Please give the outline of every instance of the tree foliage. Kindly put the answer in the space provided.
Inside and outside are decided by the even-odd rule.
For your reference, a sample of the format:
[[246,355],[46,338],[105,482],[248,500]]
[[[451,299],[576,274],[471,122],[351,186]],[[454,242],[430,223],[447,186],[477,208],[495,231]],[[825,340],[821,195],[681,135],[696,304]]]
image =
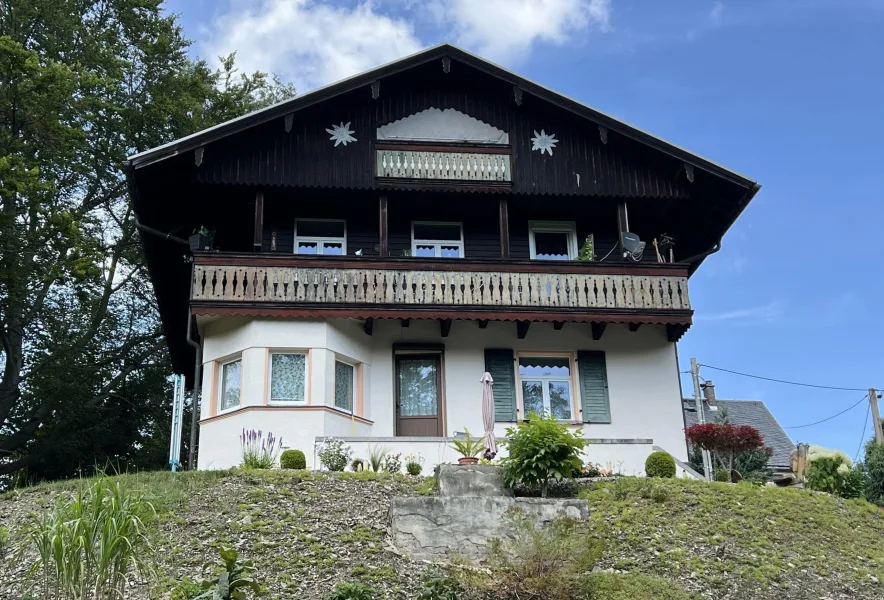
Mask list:
[[547,496],[549,481],[573,477],[573,473],[578,472],[583,465],[581,457],[586,443],[581,430],[571,432],[551,415],[542,416],[530,412],[527,422],[507,429],[505,444],[508,450],[508,455],[502,462],[504,469],[504,481],[509,487],[519,483],[540,488],[542,498]]
[[707,424],[697,424],[685,429],[685,435],[688,442],[715,455],[724,468],[732,474],[734,469],[736,457],[747,452],[764,447],[763,438],[757,429],[747,425],[738,425],[714,423]]
[[174,16],[163,13],[160,0],[5,0],[0,7],[0,476],[26,468],[29,478],[60,477],[102,461],[121,462],[128,466],[153,466],[168,438],[169,362],[143,260],[122,169],[126,157],[291,95],[294,89],[260,72],[244,77],[235,69],[234,54],[226,58],[218,71],[188,56],[189,44]]

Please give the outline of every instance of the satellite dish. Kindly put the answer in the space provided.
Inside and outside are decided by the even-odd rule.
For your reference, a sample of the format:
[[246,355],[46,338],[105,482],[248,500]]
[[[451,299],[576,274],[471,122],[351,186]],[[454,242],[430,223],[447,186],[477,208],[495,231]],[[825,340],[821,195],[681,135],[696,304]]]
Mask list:
[[633,253],[638,251],[641,246],[641,241],[638,235],[630,232],[621,232],[621,241],[625,252]]
[[637,262],[641,260],[646,243],[640,240],[639,235],[629,232],[621,232],[621,243],[623,248],[624,258],[628,257]]

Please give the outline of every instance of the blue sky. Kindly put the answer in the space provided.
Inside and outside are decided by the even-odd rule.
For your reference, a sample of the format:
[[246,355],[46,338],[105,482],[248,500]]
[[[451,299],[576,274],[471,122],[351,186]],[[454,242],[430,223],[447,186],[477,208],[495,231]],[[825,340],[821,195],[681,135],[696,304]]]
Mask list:
[[[722,251],[708,259],[690,282],[696,322],[678,346],[684,370],[695,355],[702,363],[775,378],[853,388],[884,387],[884,289],[879,228],[884,222],[884,0],[467,0],[340,2],[290,0],[168,0],[168,9],[179,14],[195,54],[208,59],[236,50],[243,68],[274,72],[295,82],[301,92],[445,40],[457,43],[541,83],[760,181],[765,187],[725,238]],[[860,400],[862,392],[819,390],[783,385],[703,369],[702,376],[715,381],[719,398],[763,399],[784,426],[806,424],[829,416]],[[787,430],[794,440],[841,448],[853,457],[859,444],[868,405],[864,404],[821,426]],[[690,394],[690,377],[682,376],[686,394]]]

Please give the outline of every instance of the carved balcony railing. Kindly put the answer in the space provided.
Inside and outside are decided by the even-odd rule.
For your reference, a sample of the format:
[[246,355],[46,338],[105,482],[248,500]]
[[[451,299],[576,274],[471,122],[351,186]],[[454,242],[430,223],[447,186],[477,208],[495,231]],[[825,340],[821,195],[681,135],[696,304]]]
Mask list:
[[512,182],[510,154],[492,153],[431,151],[389,149],[378,149],[376,153],[377,157],[377,176],[385,178],[501,182]]
[[202,264],[199,258],[194,266],[192,300],[231,303],[284,303],[294,305],[360,305],[404,309],[432,306],[531,309],[620,309],[664,311],[690,311],[686,268],[683,275],[673,274],[673,270],[662,270],[660,275],[648,274],[655,269],[634,270],[641,274],[623,274],[631,269],[626,265],[619,272],[581,272],[581,268],[562,265],[550,266],[546,272],[517,272],[518,265],[509,265],[506,273],[485,264],[460,267],[449,264],[439,269],[429,269],[425,263],[409,268],[405,259],[392,267],[380,268],[368,260],[362,269],[351,260],[341,266],[309,266],[311,261],[303,261],[304,266],[276,266],[245,261],[241,264],[217,264],[225,259],[220,255],[212,259],[213,264]]

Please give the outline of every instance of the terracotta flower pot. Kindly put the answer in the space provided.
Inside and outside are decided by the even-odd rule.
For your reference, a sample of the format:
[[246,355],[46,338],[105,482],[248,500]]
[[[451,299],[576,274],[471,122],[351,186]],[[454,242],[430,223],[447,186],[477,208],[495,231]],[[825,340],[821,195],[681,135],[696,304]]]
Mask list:
[[477,457],[460,457],[458,460],[458,464],[463,465],[473,465],[478,464],[479,460]]

